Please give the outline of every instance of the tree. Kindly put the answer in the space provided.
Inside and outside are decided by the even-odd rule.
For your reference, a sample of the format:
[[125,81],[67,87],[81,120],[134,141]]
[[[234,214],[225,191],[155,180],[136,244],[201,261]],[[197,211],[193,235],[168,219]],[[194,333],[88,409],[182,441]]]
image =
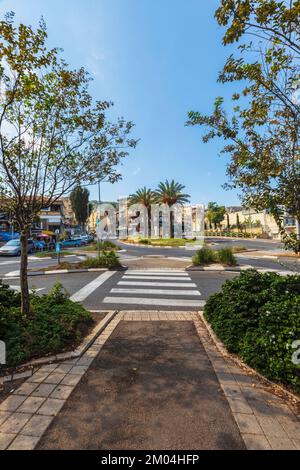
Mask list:
[[122,118],[113,123],[108,120],[107,113],[112,103],[105,101],[93,101],[88,89],[91,78],[84,69],[71,70],[60,56],[58,49],[48,50],[46,46],[47,34],[45,24],[41,20],[36,30],[24,24],[14,25],[14,15],[10,12],[0,24],[0,75],[2,86],[2,92],[0,98],[0,198],[5,206],[11,210],[19,230],[22,249],[20,272],[21,296],[21,313],[26,316],[30,310],[27,271],[27,240],[32,222],[42,208],[48,207],[79,184],[92,184],[106,175],[111,182],[121,177],[116,171],[116,167],[127,154],[130,147],[135,147],[136,141],[128,137],[134,125]]
[[209,130],[203,137],[204,143],[215,137],[222,137],[226,142],[222,152],[230,155],[231,159],[228,167],[229,183],[225,186],[229,188],[240,188],[242,192],[243,205],[260,210],[269,208],[276,221],[285,244],[296,252],[300,252],[300,233],[291,235],[285,231],[283,220],[285,207],[300,225],[300,154],[299,149],[300,97],[300,68],[299,64],[300,52],[300,1],[250,0],[223,0],[215,15],[219,25],[227,27],[223,40],[225,45],[239,41],[249,34],[252,39],[244,44],[239,44],[240,57],[230,56],[219,76],[219,83],[241,82],[243,92],[232,95],[234,105],[229,114],[224,108],[222,96],[216,99],[213,113],[209,116],[196,112],[190,111],[188,124],[204,126]]
[[87,188],[83,188],[82,186],[78,185],[72,191],[70,195],[70,199],[73,212],[74,211],[77,222],[81,225],[82,231],[88,218],[90,213],[89,200],[89,192]]
[[173,180],[170,183],[167,179],[165,182],[160,182],[157,189],[154,192],[157,203],[166,204],[170,207],[174,204],[183,204],[189,202],[190,196],[187,194],[181,192],[185,187],[185,186]]
[[155,203],[155,196],[154,192],[150,189],[145,187],[141,187],[143,188],[138,189],[135,193],[130,195],[129,198],[129,203],[130,205],[137,204],[141,204],[145,206],[147,210],[148,218],[148,233],[150,237],[151,235],[151,205]]
[[214,225],[215,229],[219,226],[224,219],[225,213],[226,211],[225,206],[220,206],[215,202],[209,202],[207,208],[206,216],[209,221],[210,225]]
[[229,215],[230,214],[226,213],[227,228],[229,231],[230,229],[230,220]]
[[[173,180],[170,183],[167,179],[165,182],[160,182],[157,189],[154,191],[155,197],[156,202],[160,204],[166,204],[170,207],[175,204],[183,204],[189,202],[190,196],[182,192],[183,189],[185,189],[185,186]],[[170,214],[170,222],[171,238],[174,238],[174,215],[172,211]]]

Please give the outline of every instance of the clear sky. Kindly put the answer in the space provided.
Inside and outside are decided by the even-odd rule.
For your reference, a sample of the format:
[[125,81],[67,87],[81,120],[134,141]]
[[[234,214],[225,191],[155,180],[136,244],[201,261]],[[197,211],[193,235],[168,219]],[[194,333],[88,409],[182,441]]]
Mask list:
[[[122,168],[123,180],[113,185],[106,183],[102,184],[102,200],[113,200],[120,196],[128,195],[143,185],[154,188],[159,181],[173,178],[185,185],[193,203],[206,203],[212,201],[228,205],[239,204],[238,195],[232,191],[224,191],[221,186],[227,179],[225,172],[226,158],[218,155],[223,143],[216,141],[205,145],[201,140],[201,128],[184,127],[188,110],[211,112],[216,96],[229,97],[234,89],[217,83],[217,75],[231,50],[221,44],[222,30],[217,24],[213,16],[219,0],[0,0],[1,17],[6,11],[15,11],[17,20],[35,25],[42,14],[46,22],[50,45],[64,48],[63,56],[72,67],[85,66],[93,76],[92,93],[95,98],[111,100],[115,103],[113,115],[119,115],[135,122],[134,137],[141,138],[138,146],[124,162]],[[96,188],[90,188],[92,199],[97,197]]]

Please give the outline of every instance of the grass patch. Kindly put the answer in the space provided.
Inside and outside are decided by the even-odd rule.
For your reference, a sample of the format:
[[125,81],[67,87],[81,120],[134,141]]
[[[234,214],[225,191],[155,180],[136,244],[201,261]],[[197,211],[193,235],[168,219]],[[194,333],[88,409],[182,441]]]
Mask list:
[[230,248],[226,248],[228,247],[220,249],[217,253],[217,257],[220,263],[227,266],[235,266],[237,265],[237,261],[233,253],[233,250]]
[[[103,251],[119,251],[120,249],[120,247],[116,244],[115,243],[108,240],[107,240],[100,242],[100,250]],[[80,250],[83,251],[89,251],[93,252],[98,250],[98,244],[97,242],[93,242],[93,243],[87,246],[80,247]]]
[[225,282],[220,293],[212,295],[207,302],[204,309],[205,318],[209,321],[213,329],[230,352],[237,354],[248,364],[271,380],[276,381],[288,386],[296,392],[300,392],[300,365],[294,362],[299,361],[299,346],[295,343],[300,337],[300,275],[282,276],[275,273],[259,273],[254,270],[248,270],[231,280]]
[[237,261],[235,257],[231,248],[223,248],[218,251],[212,249],[204,245],[201,249],[196,252],[192,259],[193,265],[197,266],[200,265],[207,265],[215,263],[220,263],[227,266],[237,266]]
[[[45,251],[46,252],[39,252],[35,253],[35,256],[39,258],[49,258],[56,259],[57,257],[57,253],[54,251],[49,252]],[[61,257],[69,255],[75,255],[75,253],[70,251],[64,250],[65,251],[61,251],[60,254]]]
[[11,290],[5,285],[0,282],[0,338],[6,343],[6,367],[12,367],[23,363],[31,359],[54,354],[75,348],[94,325],[92,315],[81,305],[70,301],[66,292],[61,285],[57,283],[48,294],[40,296],[34,293],[30,295],[30,315],[22,318],[20,311],[20,305],[21,301],[20,294]]
[[159,246],[163,247],[166,246],[179,247],[184,246],[188,243],[192,243],[195,242],[195,238],[191,239],[177,238],[141,238],[137,239],[127,239],[126,242],[135,244],[136,243],[146,245],[155,246]]
[[73,263],[67,262],[63,262],[55,266],[51,266],[41,269],[41,271],[49,271],[59,269],[59,270],[64,269],[72,270],[77,269],[99,268],[103,268],[112,269],[120,267],[121,265],[119,261],[119,257],[117,255],[114,251],[107,251],[109,252],[104,252],[98,257],[93,258],[88,256],[85,260],[79,262]]

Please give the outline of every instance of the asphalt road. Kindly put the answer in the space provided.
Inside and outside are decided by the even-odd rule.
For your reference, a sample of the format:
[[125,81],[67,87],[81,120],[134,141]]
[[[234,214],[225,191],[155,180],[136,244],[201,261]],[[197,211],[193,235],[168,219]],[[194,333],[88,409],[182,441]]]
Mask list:
[[192,322],[121,322],[101,351],[39,443],[38,449],[128,450],[149,449],[154,450],[223,449],[244,449],[244,445],[226,399],[222,392],[211,364],[200,342]]
[[[101,284],[97,286],[97,279],[101,279],[102,273],[83,273],[61,274],[29,277],[29,284],[31,289],[36,289],[39,294],[47,293],[56,282],[60,282],[71,297],[81,291],[81,297],[80,302],[87,308],[93,310],[131,309],[148,310],[199,310],[212,293],[219,291],[224,281],[233,278],[237,273],[219,272],[190,272],[182,278],[181,274],[170,276],[166,273],[159,275],[155,274],[149,277],[146,273],[132,277],[131,271],[122,272],[117,271]],[[5,280],[15,289],[19,288],[19,278]],[[112,291],[112,289],[133,289],[133,293]],[[120,303],[120,298],[125,299],[124,303]],[[133,299],[139,299],[137,304]],[[111,298],[109,302],[104,301]],[[189,295],[191,290],[193,294]]]

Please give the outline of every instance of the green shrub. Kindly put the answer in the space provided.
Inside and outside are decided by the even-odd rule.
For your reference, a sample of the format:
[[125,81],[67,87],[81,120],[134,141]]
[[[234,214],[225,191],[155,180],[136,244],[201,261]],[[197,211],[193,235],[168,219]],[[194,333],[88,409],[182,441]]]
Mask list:
[[[105,240],[101,242],[100,247],[103,250],[118,250],[119,248],[119,246],[113,242],[109,240]],[[97,243],[96,244],[97,246]]]
[[225,265],[231,266],[235,266],[237,265],[237,261],[235,257],[231,248],[227,247],[225,248],[223,248],[218,251],[218,258],[220,262],[221,263]]
[[206,265],[214,262],[217,260],[217,256],[215,251],[205,246],[204,247],[197,251],[192,260],[194,265]]
[[0,305],[0,339],[6,342],[7,360],[7,366],[14,366],[27,361],[32,358],[56,353],[68,349],[73,349],[81,339],[87,330],[93,323],[91,315],[82,305],[73,302],[69,300],[67,294],[60,284],[56,284],[48,294],[41,296],[34,294],[30,295],[30,315],[26,317],[21,316],[20,309],[20,298],[18,304],[10,307],[10,308]]
[[292,357],[293,351],[291,345],[293,341],[300,338],[300,275],[282,277],[275,273],[259,273],[253,269],[241,273],[238,277],[224,283],[221,292],[211,296],[205,306],[204,313],[206,318],[210,323],[213,329],[223,342],[229,351],[237,354],[247,363],[270,379],[289,385],[296,391],[300,391],[300,368],[292,363]]

